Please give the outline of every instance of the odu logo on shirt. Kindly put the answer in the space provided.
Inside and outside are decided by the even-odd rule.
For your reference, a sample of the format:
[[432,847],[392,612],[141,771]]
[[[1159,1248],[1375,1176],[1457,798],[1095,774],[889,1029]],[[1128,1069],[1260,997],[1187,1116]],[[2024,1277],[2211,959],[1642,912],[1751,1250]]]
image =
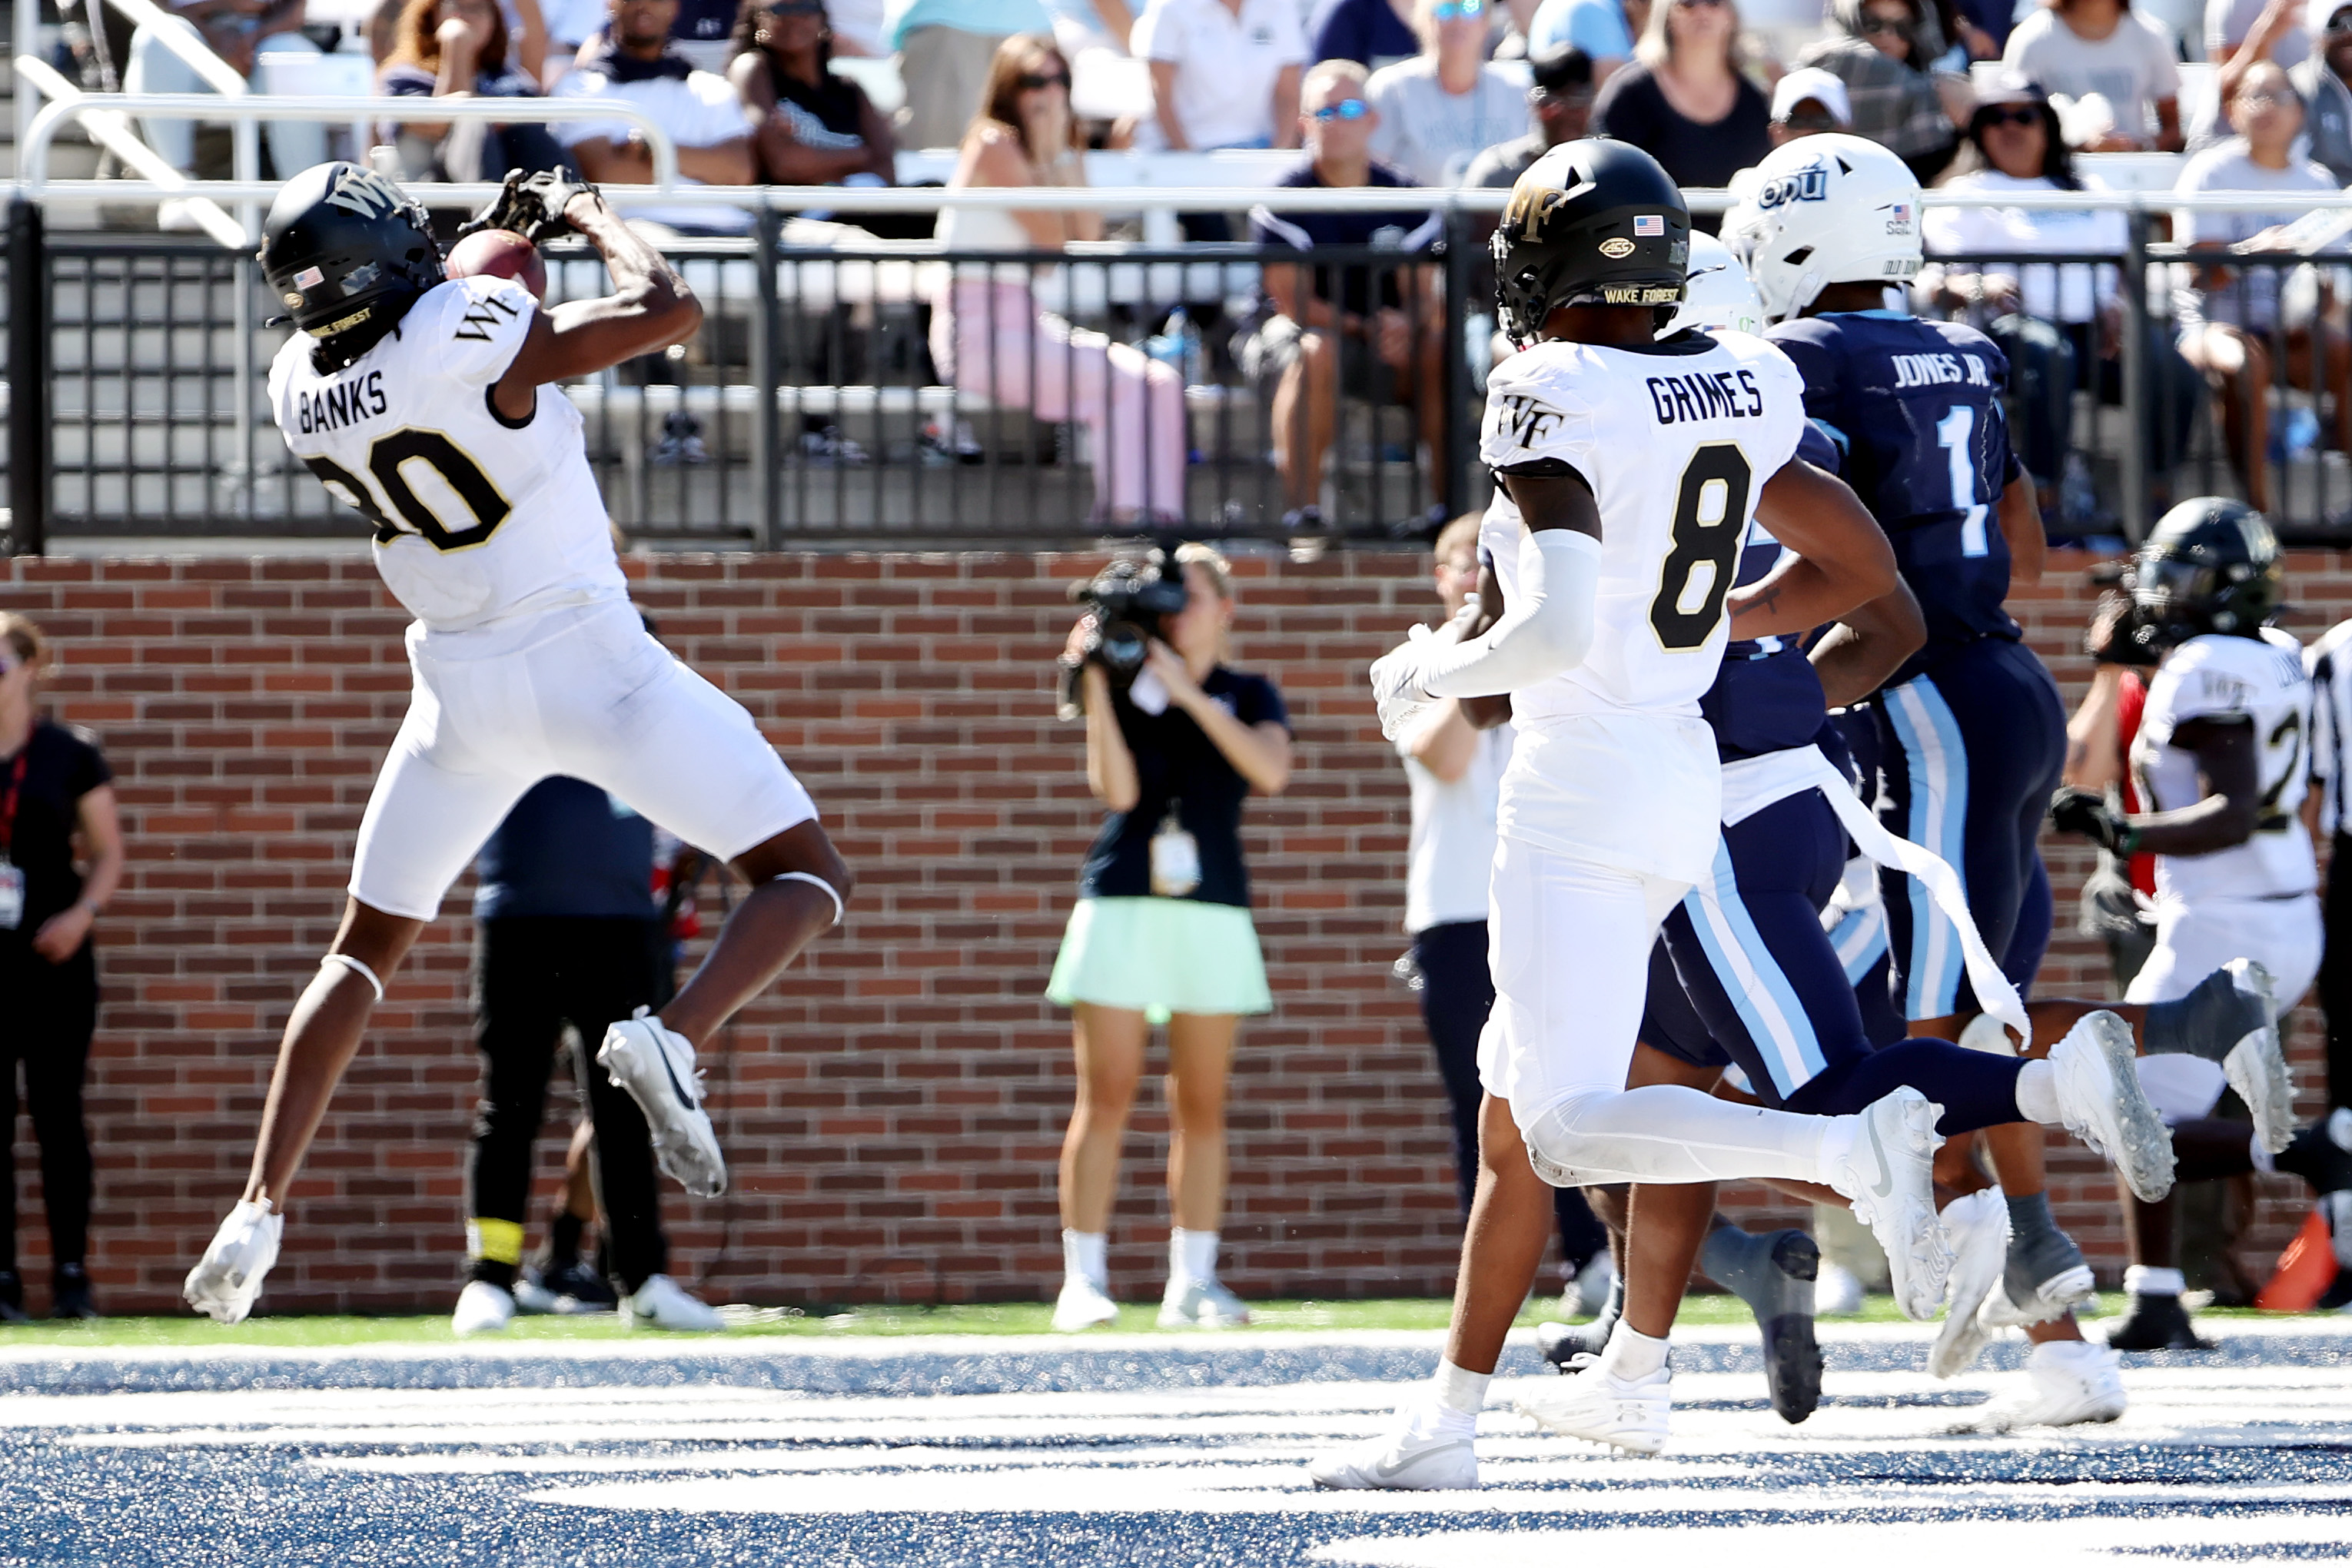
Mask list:
[[1816,164],[1778,178],[1763,186],[1757,195],[1758,205],[1767,210],[1793,202],[1813,202],[1826,200],[1827,171],[1823,164]]

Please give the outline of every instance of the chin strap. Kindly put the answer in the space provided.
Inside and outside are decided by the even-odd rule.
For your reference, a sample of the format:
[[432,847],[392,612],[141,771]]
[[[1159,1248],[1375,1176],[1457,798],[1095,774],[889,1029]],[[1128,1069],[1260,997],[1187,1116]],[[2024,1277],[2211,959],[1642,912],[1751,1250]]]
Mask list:
[[814,886],[824,891],[833,901],[835,913],[832,924],[837,926],[843,919],[845,906],[840,893],[823,879],[807,872],[795,870],[779,874],[771,880],[779,882],[796,881]]
[[383,984],[372,969],[362,962],[348,954],[338,952],[331,952],[321,957],[321,967],[339,966],[362,978],[373,989],[375,1000],[380,1003],[384,999],[385,990]]

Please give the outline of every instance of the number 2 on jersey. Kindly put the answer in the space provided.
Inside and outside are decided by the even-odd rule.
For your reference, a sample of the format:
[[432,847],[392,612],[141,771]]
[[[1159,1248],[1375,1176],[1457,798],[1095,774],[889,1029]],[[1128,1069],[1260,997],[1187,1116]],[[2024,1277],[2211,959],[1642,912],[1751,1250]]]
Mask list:
[[[325,456],[306,457],[302,461],[321,481],[338,487],[376,531],[376,542],[388,542],[403,531],[415,532],[443,552],[459,550],[485,542],[511,512],[511,507],[474,460],[443,433],[410,427],[387,433],[371,446],[367,467],[400,521],[386,513],[369,485]],[[473,514],[473,526],[451,530],[416,493],[403,470],[405,464],[421,461],[433,469]]]
[[[1662,564],[1660,584],[1649,617],[1663,647],[1675,653],[1703,647],[1721,622],[1723,603],[1733,584],[1748,518],[1752,470],[1739,446],[1728,442],[1702,445],[1693,455],[1681,478],[1672,525],[1672,547]],[[1699,604],[1685,608],[1684,601],[1701,565],[1710,570]]]
[[1934,429],[1940,446],[1948,455],[1952,508],[1965,512],[1962,527],[1962,557],[1980,558],[1990,553],[1987,531],[1988,505],[1977,500],[1972,440],[1978,411],[1969,405],[1954,405]]

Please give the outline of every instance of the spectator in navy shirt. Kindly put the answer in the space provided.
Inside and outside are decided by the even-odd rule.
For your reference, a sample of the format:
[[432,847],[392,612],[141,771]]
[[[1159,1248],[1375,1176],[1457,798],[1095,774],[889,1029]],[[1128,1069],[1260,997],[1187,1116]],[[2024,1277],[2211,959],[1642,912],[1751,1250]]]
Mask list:
[[[1246,374],[1274,381],[1272,440],[1286,489],[1287,526],[1317,529],[1325,521],[1318,502],[1323,462],[1335,436],[1340,395],[1412,405],[1433,462],[1442,463],[1446,424],[1442,388],[1445,335],[1435,267],[1398,265],[1275,263],[1264,268],[1257,327],[1238,355]],[[1308,160],[1279,183],[1289,188],[1412,187],[1413,182],[1370,159],[1369,147],[1380,116],[1364,97],[1368,72],[1351,60],[1325,60],[1309,68],[1303,88],[1300,123]],[[1282,213],[1278,196],[1251,212],[1252,237],[1262,246],[1290,246],[1305,253],[1324,247],[1368,247],[1426,254],[1443,234],[1442,218],[1416,202],[1391,212]]]
[[635,1100],[590,1058],[611,1024],[665,1003],[670,992],[670,942],[653,892],[654,826],[605,792],[576,779],[552,776],[528,791],[480,851],[476,895],[478,1042],[487,1059],[488,1081],[477,1124],[468,1236],[469,1277],[452,1320],[459,1336],[505,1329],[520,1303],[547,1310],[552,1292],[521,1278],[522,1243],[536,1140],[555,1056],[567,1023],[578,1033],[574,1061],[593,1126],[607,1267],[624,1315],[633,1325],[707,1331],[721,1327],[717,1313],[669,1279],[648,1127]]

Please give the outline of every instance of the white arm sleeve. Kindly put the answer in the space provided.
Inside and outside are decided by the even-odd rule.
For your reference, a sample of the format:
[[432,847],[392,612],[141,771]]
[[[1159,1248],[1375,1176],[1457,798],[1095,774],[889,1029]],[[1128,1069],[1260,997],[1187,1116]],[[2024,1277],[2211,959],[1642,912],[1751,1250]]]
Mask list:
[[1433,697],[1476,697],[1507,694],[1572,668],[1582,661],[1592,641],[1601,564],[1601,542],[1590,535],[1568,529],[1530,531],[1521,542],[1518,557],[1519,596],[1496,624],[1477,638],[1457,644],[1433,646],[1423,657],[1421,687]]

